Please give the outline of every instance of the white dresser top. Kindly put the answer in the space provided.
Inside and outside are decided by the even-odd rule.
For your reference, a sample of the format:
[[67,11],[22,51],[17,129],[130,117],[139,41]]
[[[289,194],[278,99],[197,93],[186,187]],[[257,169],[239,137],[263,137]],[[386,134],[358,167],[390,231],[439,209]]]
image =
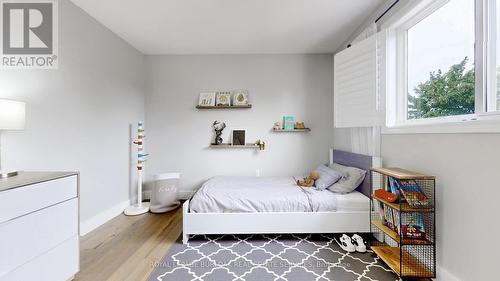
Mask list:
[[38,183],[66,177],[80,174],[76,172],[19,172],[19,175],[12,177],[8,178],[0,179],[0,192],[7,190],[16,188],[24,186]]

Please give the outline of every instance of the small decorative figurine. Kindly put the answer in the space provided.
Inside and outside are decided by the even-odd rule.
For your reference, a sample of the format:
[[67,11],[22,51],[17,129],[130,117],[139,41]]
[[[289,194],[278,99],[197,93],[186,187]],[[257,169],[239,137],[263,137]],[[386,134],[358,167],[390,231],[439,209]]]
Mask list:
[[282,123],[280,122],[275,122],[273,128],[273,130],[282,130]]
[[296,122],[295,127],[295,129],[305,129],[305,125],[304,122]]
[[222,132],[226,126],[226,124],[217,120],[213,122],[213,127],[216,135],[214,145],[218,145],[222,144]]
[[261,140],[257,140],[255,143],[255,145],[257,145],[261,151],[265,150],[265,146],[266,146],[265,142]]

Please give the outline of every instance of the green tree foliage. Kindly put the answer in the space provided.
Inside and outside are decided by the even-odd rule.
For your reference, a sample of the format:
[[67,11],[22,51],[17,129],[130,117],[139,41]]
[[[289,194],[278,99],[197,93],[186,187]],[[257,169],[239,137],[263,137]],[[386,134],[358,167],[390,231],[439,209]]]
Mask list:
[[463,61],[450,67],[449,71],[443,74],[441,70],[435,72],[431,72],[429,80],[421,83],[414,89],[415,95],[408,95],[408,118],[413,119],[437,117],[446,116],[468,114],[474,113],[475,91],[475,80],[474,69],[466,70],[465,68],[468,58],[466,57]]

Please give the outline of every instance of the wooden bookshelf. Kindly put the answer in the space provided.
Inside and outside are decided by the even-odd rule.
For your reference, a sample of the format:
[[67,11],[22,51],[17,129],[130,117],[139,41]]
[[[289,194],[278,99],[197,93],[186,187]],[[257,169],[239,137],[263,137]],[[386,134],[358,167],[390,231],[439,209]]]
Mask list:
[[415,180],[430,180],[435,179],[435,176],[421,174],[421,173],[414,172],[399,168],[374,168],[370,169],[370,170],[384,175],[393,177],[397,179],[408,180],[412,179]]
[[377,227],[379,229],[394,240],[396,242],[399,244],[402,243],[406,245],[432,245],[432,242],[431,242],[427,240],[417,239],[401,238],[399,234],[391,229],[385,225],[380,221],[375,220],[371,222],[373,226]]
[[374,199],[398,211],[409,212],[416,212],[429,213],[434,211],[433,208],[429,207],[425,208],[413,208],[407,203],[406,202],[400,203],[393,202],[393,203],[387,201],[381,198],[380,198],[373,194],[372,197]]
[[271,131],[276,132],[309,132],[312,130],[309,128],[305,128],[301,129],[295,129],[291,130],[279,129],[274,129]]
[[404,250],[402,251],[398,247],[382,246],[372,246],[371,249],[393,270],[398,276],[402,276],[400,260],[401,251],[404,259],[406,261],[403,275],[406,277],[425,277],[430,278],[434,277],[433,272],[429,271],[426,267],[415,258]]
[[216,109],[247,109],[252,108],[252,105],[250,104],[246,105],[242,105],[226,106],[203,106],[197,105],[196,108],[199,109],[215,110]]

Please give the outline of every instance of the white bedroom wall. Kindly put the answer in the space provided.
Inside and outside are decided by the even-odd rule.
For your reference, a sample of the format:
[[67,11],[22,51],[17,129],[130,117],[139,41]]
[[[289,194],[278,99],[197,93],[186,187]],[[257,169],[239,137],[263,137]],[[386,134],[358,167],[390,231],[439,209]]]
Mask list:
[[129,160],[129,124],[135,123],[143,118],[144,108],[144,56],[69,1],[59,1],[59,70],[0,70],[0,97],[25,101],[27,105],[27,118],[25,131],[16,132],[2,132],[2,164],[24,170],[60,170],[81,172],[81,213],[82,231],[86,232],[111,216],[121,212],[128,203],[130,194],[129,169],[132,165]]
[[[333,144],[333,85],[331,79],[333,75],[333,60],[331,55],[210,55],[206,56],[146,56],[147,75],[146,118],[146,150],[151,153],[146,169],[148,175],[164,172],[182,172],[182,193],[184,197],[197,188],[208,178],[217,175],[245,175],[254,176],[259,169],[262,176],[302,175],[322,163],[328,163],[328,150]],[[210,90],[230,90],[233,89],[248,89],[253,109],[237,110],[195,110],[199,92]],[[260,138],[266,142],[268,148],[263,152],[251,149],[208,149],[213,136],[212,123],[215,119],[226,122],[227,127],[224,131],[224,142],[228,142],[231,129],[247,129],[247,141],[253,142]],[[281,120],[282,116],[287,114],[295,116],[296,120],[302,120],[313,130],[309,133],[274,133],[270,131],[274,122]]]

